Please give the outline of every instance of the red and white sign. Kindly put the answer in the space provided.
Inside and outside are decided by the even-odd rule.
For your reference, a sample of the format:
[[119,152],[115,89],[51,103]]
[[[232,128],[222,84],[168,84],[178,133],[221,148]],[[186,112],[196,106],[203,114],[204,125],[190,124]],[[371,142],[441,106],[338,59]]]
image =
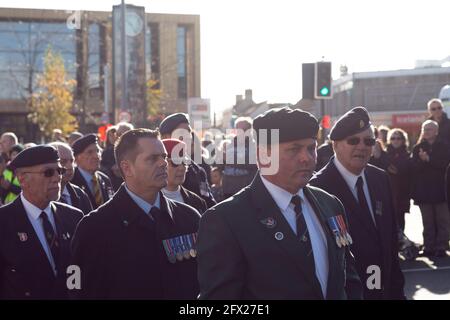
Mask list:
[[426,119],[427,115],[422,113],[420,114],[402,114],[392,115],[392,127],[413,127],[420,126]]

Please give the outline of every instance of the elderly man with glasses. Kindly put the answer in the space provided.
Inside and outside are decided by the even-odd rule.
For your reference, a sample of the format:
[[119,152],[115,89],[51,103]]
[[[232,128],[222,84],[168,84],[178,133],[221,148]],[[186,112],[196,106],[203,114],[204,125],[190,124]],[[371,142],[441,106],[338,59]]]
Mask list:
[[356,107],[344,114],[335,124],[330,133],[335,155],[325,167],[317,173],[310,183],[329,192],[339,198],[344,206],[349,222],[350,233],[353,240],[351,250],[355,256],[356,267],[363,286],[365,299],[404,299],[404,277],[400,269],[398,258],[397,226],[395,219],[392,194],[387,173],[383,170],[368,164],[376,141],[367,110],[362,107]]
[[438,122],[439,128],[438,139],[447,142],[445,143],[450,143],[450,121],[446,113],[443,109],[443,105],[441,100],[436,98],[430,99],[427,104],[427,107],[429,115],[428,120],[432,120]]
[[60,161],[57,151],[51,146],[38,145],[20,152],[10,165],[14,169],[23,191],[16,200],[0,209],[0,299],[67,299],[68,289],[66,284],[67,276],[66,272],[70,259],[70,242],[76,226],[83,215],[81,211],[68,205],[55,202],[60,197],[61,187],[61,177],[65,172],[65,168],[60,166]]

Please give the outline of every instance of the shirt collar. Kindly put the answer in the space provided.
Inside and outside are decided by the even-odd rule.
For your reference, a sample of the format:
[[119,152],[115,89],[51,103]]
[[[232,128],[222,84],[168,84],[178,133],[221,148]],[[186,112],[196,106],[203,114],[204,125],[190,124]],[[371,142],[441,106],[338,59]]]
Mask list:
[[81,169],[79,166],[78,168],[79,170],[85,180],[89,183],[91,183],[93,176],[93,175],[86,171],[87,170]]
[[48,205],[44,210],[42,210],[37,207],[30,202],[24,197],[23,192],[20,194],[21,200],[22,202],[26,212],[30,215],[29,216],[35,220],[39,219],[42,212],[42,211],[46,212],[47,216],[50,217],[52,213],[51,208],[51,201]]
[[[279,208],[283,211],[285,211],[289,206],[294,195],[282,188],[272,183],[265,178],[261,175],[260,176],[261,178],[263,183],[276,203]],[[301,189],[296,193],[302,198],[300,199],[304,200],[304,194],[303,189]]]
[[365,184],[365,174],[364,176],[365,169],[359,174],[361,175],[356,175],[351,172],[345,168],[336,156],[334,158],[334,162],[337,169],[343,177],[349,187],[353,189],[356,188],[356,183],[359,177],[361,176]]
[[67,185],[66,185],[62,191],[62,194],[68,195],[70,198],[70,194],[68,190]]
[[148,214],[153,206],[155,206],[160,209],[160,200],[159,191],[158,193],[154,205],[152,205],[134,193],[130,190],[128,188],[125,183],[125,188],[127,192],[134,202],[147,214]]

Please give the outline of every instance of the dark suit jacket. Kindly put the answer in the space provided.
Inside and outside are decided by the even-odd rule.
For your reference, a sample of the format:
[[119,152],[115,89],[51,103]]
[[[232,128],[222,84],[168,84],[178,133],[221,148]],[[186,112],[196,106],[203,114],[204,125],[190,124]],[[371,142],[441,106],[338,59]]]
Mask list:
[[88,196],[81,188],[69,182],[66,186],[71,198],[71,205],[76,208],[80,209],[83,213],[85,215],[89,213],[89,212],[93,210],[93,208]]
[[182,197],[186,204],[190,205],[190,206],[195,208],[200,214],[203,214],[207,209],[207,205],[205,201],[200,197],[194,193],[188,190],[182,186],[180,186],[180,192]]
[[[367,165],[365,172],[377,227],[374,226],[372,218],[367,215],[363,215],[359,210],[359,205],[344,179],[337,169],[333,159],[311,180],[310,184],[319,187],[336,196],[341,200],[347,213],[351,235],[353,239],[351,249],[355,256],[356,266],[364,288],[364,299],[404,299],[404,277],[400,269],[398,255],[397,225],[396,224],[390,184],[388,175],[382,170],[371,165]],[[369,265],[380,265],[382,290],[369,290],[366,285],[366,280],[371,274],[366,273]]]
[[[83,177],[78,168],[75,168],[74,176],[71,181],[71,183],[81,188],[88,196],[92,206],[95,210],[97,207],[95,200],[95,196],[92,193],[87,182]],[[105,203],[108,201],[113,193],[113,188],[110,180],[107,175],[99,171],[96,171],[102,194],[104,202]]]
[[[199,293],[197,277],[197,261],[193,258],[171,264],[168,260],[163,247],[162,240],[172,238],[180,235],[197,233],[200,214],[190,206],[166,198],[160,193],[162,215],[153,218],[145,213],[131,198],[122,185],[111,201],[84,217],[78,226],[73,241],[73,264],[79,265],[82,271],[81,289],[78,296],[84,299],[195,299]],[[170,218],[169,211],[173,213],[174,221]]]
[[67,299],[66,269],[70,261],[70,240],[74,232],[76,225],[83,215],[80,210],[64,204],[53,202],[52,207],[59,239],[58,272],[56,277],[36,233],[28,218],[20,197],[11,203],[0,208],[0,299]]
[[[198,270],[201,299],[250,299],[254,300],[265,299],[324,299],[319,282],[316,277],[314,269],[305,263],[306,255],[298,239],[263,183],[258,173],[250,186],[210,209],[201,217],[198,242]],[[305,187],[304,192],[320,220],[327,239],[329,270],[326,299],[346,299],[346,290],[352,298],[361,298],[362,293],[361,284],[357,275],[348,249],[344,247],[339,248],[326,221],[328,217],[345,214],[343,207],[336,198],[317,188]],[[272,229],[262,222],[270,216],[277,222]],[[274,234],[283,232],[284,239],[276,241]]]

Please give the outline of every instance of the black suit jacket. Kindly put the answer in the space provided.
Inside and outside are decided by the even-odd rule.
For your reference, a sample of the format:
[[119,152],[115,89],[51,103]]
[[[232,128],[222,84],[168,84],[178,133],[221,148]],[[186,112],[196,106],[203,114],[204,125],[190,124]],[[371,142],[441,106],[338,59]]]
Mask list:
[[[343,204],[346,211],[353,243],[351,249],[355,256],[356,266],[363,285],[365,299],[404,299],[404,277],[399,265],[398,252],[397,227],[396,223],[389,178],[385,171],[368,164],[365,170],[365,176],[368,186],[371,199],[370,199],[376,220],[376,228],[371,217],[361,214],[358,203],[344,179],[335,166],[333,157],[328,164],[313,177],[310,184],[325,190],[339,198]],[[371,265],[380,265],[382,290],[369,290],[366,285],[366,281],[371,274],[367,274],[367,268]]]
[[[249,300],[272,299],[341,299],[362,297],[361,284],[354,268],[352,258],[347,247],[338,247],[333,234],[326,221],[330,216],[345,215],[343,207],[336,198],[317,188],[305,187],[304,192],[319,218],[327,241],[329,268],[326,297],[324,297],[313,267],[306,263],[306,254],[297,237],[289,225],[258,174],[250,185],[233,196],[206,211],[200,221],[198,244],[198,254],[200,293],[200,299],[226,300],[242,299]],[[263,222],[271,217],[275,223],[270,227]],[[283,233],[283,238],[277,241],[276,237]]]
[[27,215],[20,197],[11,203],[0,208],[0,299],[67,299],[66,269],[70,261],[70,241],[75,229],[76,225],[83,215],[80,210],[64,204],[52,202],[52,209],[58,233],[59,251],[57,268],[58,272],[56,277],[37,235]]
[[72,206],[79,209],[83,212],[84,215],[88,214],[89,212],[93,210],[93,208],[88,196],[81,188],[69,182],[66,186],[68,191],[70,195],[71,203]]
[[194,193],[188,190],[182,186],[180,186],[180,192],[183,199],[185,203],[193,207],[201,214],[203,214],[207,209],[207,205],[205,201],[200,197]]
[[[95,201],[95,197],[92,193],[87,182],[84,178],[80,172],[78,168],[75,168],[74,176],[71,181],[71,183],[81,188],[88,196],[92,206],[94,210],[98,207]],[[104,202],[105,203],[111,198],[114,191],[110,180],[107,175],[99,171],[96,171],[96,175],[97,175]]]
[[[162,240],[172,238],[180,235],[197,233],[200,214],[190,206],[168,199],[160,192],[162,214],[153,218],[145,213],[132,199],[123,185],[110,201],[84,217],[78,226],[73,241],[73,264],[79,265],[82,271],[81,289],[78,296],[84,299],[195,299],[199,293],[197,277],[197,263],[195,258],[176,262],[172,264],[168,260],[163,247]],[[173,214],[174,220],[170,218],[169,211]]]

